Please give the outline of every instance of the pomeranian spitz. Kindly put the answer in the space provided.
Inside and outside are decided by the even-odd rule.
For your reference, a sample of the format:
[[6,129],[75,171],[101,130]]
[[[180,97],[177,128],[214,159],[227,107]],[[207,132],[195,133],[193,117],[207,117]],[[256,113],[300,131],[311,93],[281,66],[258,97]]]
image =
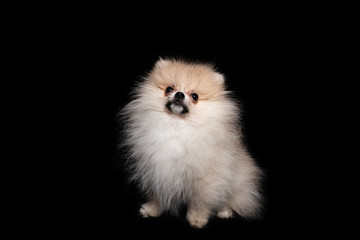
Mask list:
[[240,112],[239,106],[230,96],[230,92],[226,90],[224,76],[215,70],[212,65],[176,59],[164,59],[160,58],[151,71],[134,89],[132,101],[123,108],[120,113],[124,129],[124,138],[121,144],[127,150],[128,156],[127,164],[131,179],[138,183],[140,189],[145,195],[148,201],[142,205],[139,211],[143,217],[158,217],[165,211],[174,213],[182,206],[187,206],[186,218],[192,227],[201,228],[205,226],[212,215],[216,215],[221,218],[231,218],[235,212],[242,217],[251,218],[259,216],[261,205],[260,183],[262,172],[248,152],[242,142],[241,126],[239,122]]

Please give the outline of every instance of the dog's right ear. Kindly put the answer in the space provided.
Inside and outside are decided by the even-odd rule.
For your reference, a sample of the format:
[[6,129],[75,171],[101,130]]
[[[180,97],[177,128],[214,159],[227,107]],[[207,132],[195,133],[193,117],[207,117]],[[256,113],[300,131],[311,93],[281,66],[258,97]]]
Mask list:
[[164,59],[160,57],[158,61],[156,62],[155,66],[161,68],[162,68],[168,65],[170,61],[166,59]]

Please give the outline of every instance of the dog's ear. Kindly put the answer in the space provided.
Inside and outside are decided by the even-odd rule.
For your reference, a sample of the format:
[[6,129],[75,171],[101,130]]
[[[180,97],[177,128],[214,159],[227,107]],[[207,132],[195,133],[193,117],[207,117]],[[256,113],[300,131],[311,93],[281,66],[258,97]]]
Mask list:
[[168,65],[170,61],[166,59],[164,59],[160,57],[158,61],[156,62],[155,66],[161,68],[162,68]]
[[225,80],[224,77],[225,76],[217,72],[215,72],[214,75],[214,79],[216,83],[223,84]]

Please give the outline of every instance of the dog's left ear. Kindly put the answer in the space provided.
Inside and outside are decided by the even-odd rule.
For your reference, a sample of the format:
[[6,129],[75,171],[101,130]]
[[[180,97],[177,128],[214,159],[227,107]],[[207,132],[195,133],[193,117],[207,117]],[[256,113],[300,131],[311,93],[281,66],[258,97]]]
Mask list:
[[225,78],[224,80],[224,75],[221,74],[217,72],[215,72],[214,75],[214,79],[216,83],[220,84],[224,84]]

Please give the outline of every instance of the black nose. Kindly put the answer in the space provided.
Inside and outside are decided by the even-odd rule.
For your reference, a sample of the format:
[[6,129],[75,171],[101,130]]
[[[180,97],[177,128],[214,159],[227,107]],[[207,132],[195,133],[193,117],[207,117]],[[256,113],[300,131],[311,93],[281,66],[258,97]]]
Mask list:
[[182,100],[186,97],[185,96],[182,92],[177,92],[175,95],[175,99],[178,100]]

